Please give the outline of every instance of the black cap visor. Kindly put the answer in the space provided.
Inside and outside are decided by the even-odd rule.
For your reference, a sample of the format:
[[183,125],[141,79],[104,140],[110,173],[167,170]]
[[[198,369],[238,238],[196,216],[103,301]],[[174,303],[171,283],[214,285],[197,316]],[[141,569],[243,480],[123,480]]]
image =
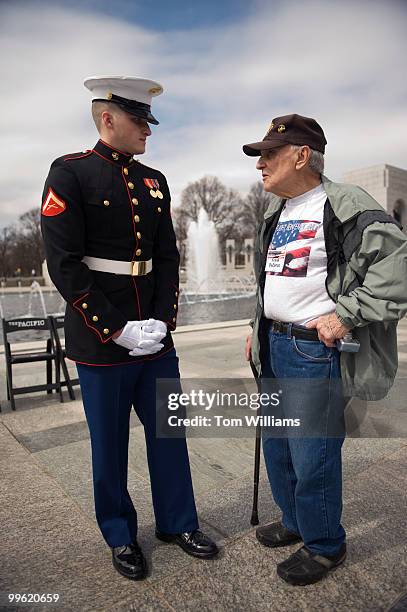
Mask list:
[[159,125],[159,121],[152,115],[150,105],[136,101],[127,99],[113,94],[110,100],[104,99],[96,99],[92,102],[101,101],[115,104],[123,110],[128,113],[141,119],[143,119],[149,123],[156,125]]
[[140,110],[134,109],[130,109],[127,107],[123,106],[119,104],[120,107],[126,112],[141,119],[143,119],[147,121],[147,122],[155,125],[159,125],[159,121],[155,118],[149,110],[145,110],[141,109]]
[[260,156],[262,151],[271,149],[280,148],[291,143],[287,142],[282,142],[281,136],[277,139],[279,140],[269,139],[259,142],[243,145],[243,151],[246,155],[251,156]]

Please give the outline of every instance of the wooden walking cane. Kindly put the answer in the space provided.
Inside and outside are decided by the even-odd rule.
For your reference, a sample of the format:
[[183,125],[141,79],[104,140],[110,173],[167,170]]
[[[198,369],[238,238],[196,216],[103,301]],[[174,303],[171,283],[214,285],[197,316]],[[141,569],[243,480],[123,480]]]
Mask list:
[[[258,513],[258,495],[259,483],[260,461],[261,437],[261,422],[259,418],[256,427],[255,448],[254,465],[253,488],[253,500],[252,513],[250,523],[254,526],[259,524]],[[258,390],[260,393],[260,381],[258,377],[256,369],[251,359],[250,360],[250,366],[257,385]],[[257,416],[260,417],[261,413],[261,405],[257,410]]]

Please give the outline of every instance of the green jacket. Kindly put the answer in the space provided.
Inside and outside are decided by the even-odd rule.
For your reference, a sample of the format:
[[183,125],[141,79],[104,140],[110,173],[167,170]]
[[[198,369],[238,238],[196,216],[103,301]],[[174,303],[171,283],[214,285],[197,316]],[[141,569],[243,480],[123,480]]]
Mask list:
[[[322,181],[327,194],[323,220],[327,257],[327,273],[326,284],[327,292],[336,304],[336,312],[341,321],[352,329],[353,336],[360,341],[359,353],[341,353],[341,372],[345,396],[358,397],[368,400],[376,400],[385,397],[393,383],[398,364],[396,327],[398,322],[407,311],[407,238],[396,221],[366,192],[358,186],[335,183],[322,175]],[[254,264],[258,284],[256,314],[253,321],[252,360],[259,376],[261,376],[261,365],[267,340],[266,322],[263,315],[263,300],[265,277],[264,269],[268,246],[278,221],[284,200],[275,196],[270,203],[258,232],[255,249]]]

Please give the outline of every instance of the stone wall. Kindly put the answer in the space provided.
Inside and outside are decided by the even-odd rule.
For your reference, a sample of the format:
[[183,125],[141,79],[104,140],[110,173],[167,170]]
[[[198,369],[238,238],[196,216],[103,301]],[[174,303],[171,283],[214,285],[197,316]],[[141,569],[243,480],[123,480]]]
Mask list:
[[343,180],[344,182],[358,185],[362,187],[380,203],[387,212],[397,218],[406,230],[407,226],[407,170],[401,169],[387,164],[383,164],[356,170],[352,170],[344,174]]

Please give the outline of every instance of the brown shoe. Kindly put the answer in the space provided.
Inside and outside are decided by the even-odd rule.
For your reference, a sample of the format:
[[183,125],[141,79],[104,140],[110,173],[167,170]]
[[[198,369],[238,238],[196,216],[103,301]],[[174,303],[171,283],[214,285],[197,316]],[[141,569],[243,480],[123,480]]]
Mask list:
[[256,531],[256,537],[261,544],[268,547],[281,547],[296,543],[301,541],[301,537],[297,534],[286,529],[280,521],[259,527]]

